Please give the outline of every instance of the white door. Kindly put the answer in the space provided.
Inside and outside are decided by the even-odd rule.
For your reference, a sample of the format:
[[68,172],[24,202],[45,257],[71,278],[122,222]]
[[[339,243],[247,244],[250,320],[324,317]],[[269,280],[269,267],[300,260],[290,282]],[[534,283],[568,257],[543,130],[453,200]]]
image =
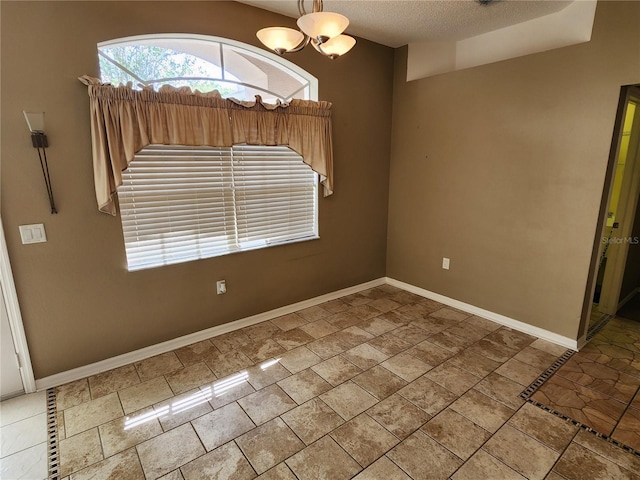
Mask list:
[[1,319],[0,342],[0,398],[5,399],[19,394],[24,392],[24,387],[22,381],[18,360],[15,350],[13,338],[9,322],[8,314],[4,297],[4,292],[0,288],[0,313]]

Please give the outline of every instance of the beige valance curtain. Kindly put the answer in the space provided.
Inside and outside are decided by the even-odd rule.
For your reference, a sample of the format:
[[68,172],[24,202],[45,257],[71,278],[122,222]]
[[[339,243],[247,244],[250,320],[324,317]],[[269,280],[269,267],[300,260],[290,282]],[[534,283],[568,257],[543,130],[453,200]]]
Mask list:
[[198,91],[192,92],[189,87],[178,88],[163,86],[157,92],[150,88],[135,91],[129,86],[116,87],[101,83],[99,79],[85,76],[79,78],[88,88],[90,100],[94,178],[99,211],[115,215],[114,193],[122,183],[122,171],[126,169],[138,151],[152,144],[226,147],[243,143],[255,145],[286,145],[303,157],[304,162],[321,176],[325,197],[333,193],[333,172],[331,114],[331,103],[292,99],[291,103],[264,104],[258,96],[255,102],[243,102],[231,99],[223,99],[218,92],[202,93]]

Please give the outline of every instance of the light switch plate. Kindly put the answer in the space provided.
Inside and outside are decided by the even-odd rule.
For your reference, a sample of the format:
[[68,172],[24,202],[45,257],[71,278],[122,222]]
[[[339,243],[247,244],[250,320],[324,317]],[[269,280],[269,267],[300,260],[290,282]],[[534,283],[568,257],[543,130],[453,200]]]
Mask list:
[[42,224],[31,224],[29,225],[23,225],[19,226],[19,229],[22,241],[22,244],[28,244],[48,242],[47,241],[44,225]]

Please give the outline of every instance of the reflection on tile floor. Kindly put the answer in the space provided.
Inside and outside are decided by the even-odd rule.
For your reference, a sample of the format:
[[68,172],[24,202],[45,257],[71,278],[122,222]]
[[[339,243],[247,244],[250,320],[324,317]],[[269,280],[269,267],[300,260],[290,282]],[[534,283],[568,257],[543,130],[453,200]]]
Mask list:
[[589,342],[581,351],[576,353],[543,385],[532,395],[531,399],[594,430],[640,452],[640,323],[620,318],[614,318],[607,323]]
[[[563,353],[564,348],[401,290],[385,285],[293,313],[57,388],[60,471],[65,480],[102,479],[188,480],[225,479],[441,479],[584,479],[639,478],[640,458],[522,400],[518,395]],[[557,402],[599,423],[630,443],[637,441],[640,403],[638,396],[627,409],[640,368],[640,356],[627,349],[634,344],[622,322],[612,322],[615,331],[607,332],[556,376],[547,393]],[[566,394],[568,384],[578,393]]]

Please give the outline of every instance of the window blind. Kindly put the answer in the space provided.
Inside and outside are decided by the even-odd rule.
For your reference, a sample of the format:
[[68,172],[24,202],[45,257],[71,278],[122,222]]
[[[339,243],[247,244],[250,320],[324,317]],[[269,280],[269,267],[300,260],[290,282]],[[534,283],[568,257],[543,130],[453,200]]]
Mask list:
[[152,145],[141,150],[123,173],[123,184],[118,190],[118,194],[128,269],[135,270],[188,261],[289,242],[317,238],[317,175],[303,162],[301,157],[286,146],[252,146],[242,145],[229,148],[170,146]]

